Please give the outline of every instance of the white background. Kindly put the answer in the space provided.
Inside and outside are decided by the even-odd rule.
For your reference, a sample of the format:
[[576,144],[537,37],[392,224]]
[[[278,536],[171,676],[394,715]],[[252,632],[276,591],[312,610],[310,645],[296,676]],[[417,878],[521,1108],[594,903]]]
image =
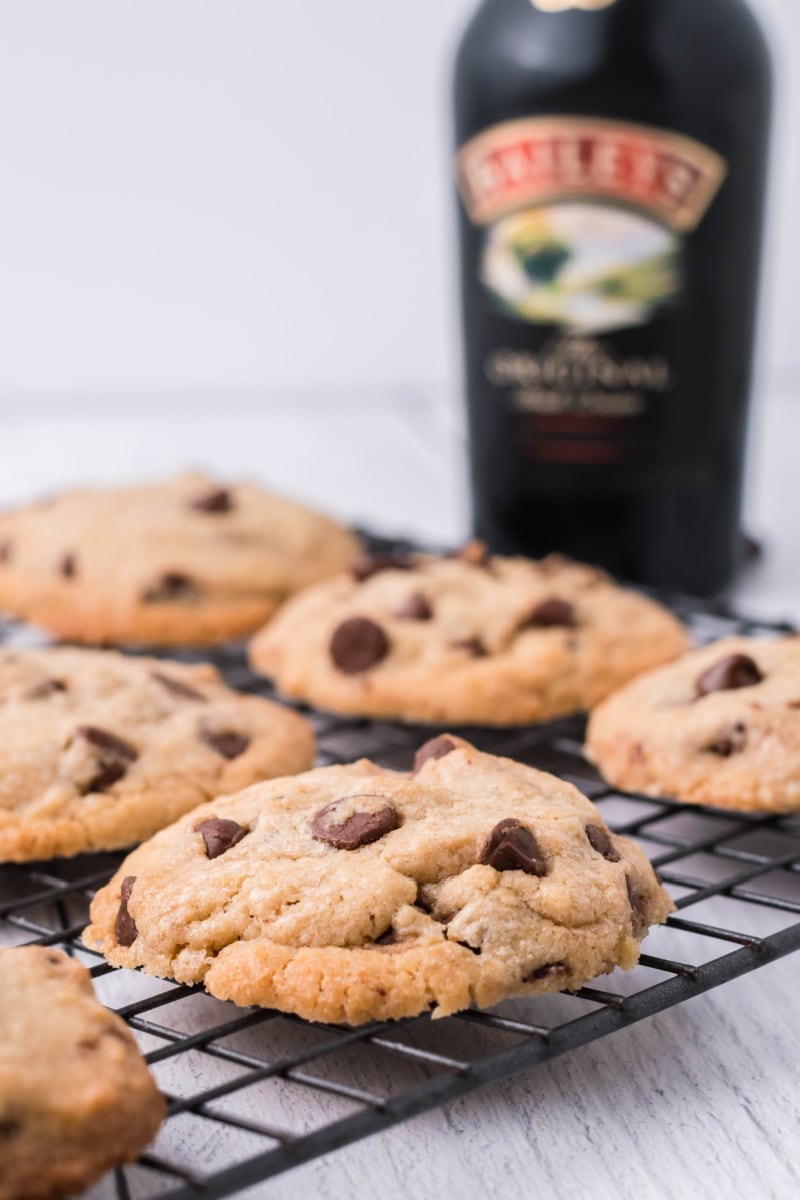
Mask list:
[[[451,388],[457,374],[448,101],[449,59],[472,0],[139,0],[0,0],[0,404],[6,410],[26,409],[32,398],[100,398],[107,407],[130,408],[132,397],[296,391],[368,395],[390,387]],[[800,95],[788,76],[800,49],[800,4],[795,0],[755,0],[774,29],[782,76],[762,377],[767,389],[784,387],[800,369],[794,298],[800,253]]]

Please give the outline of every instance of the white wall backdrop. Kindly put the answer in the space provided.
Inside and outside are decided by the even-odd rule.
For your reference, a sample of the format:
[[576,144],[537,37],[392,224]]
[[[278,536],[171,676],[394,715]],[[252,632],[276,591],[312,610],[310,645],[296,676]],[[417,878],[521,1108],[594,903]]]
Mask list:
[[[104,0],[0,0],[0,399],[7,409],[31,396],[238,389],[357,389],[446,383],[454,377],[452,242],[447,86],[448,60],[459,26],[475,0],[142,0],[133,5]],[[795,329],[795,279],[800,260],[800,95],[791,78],[800,61],[799,0],[756,0],[775,31],[782,69],[764,365],[768,379],[800,374],[800,340]]]

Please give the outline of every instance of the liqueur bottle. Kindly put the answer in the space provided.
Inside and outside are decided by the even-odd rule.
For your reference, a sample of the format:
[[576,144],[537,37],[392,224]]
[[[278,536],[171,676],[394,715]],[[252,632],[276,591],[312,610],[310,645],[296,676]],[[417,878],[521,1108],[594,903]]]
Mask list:
[[556,550],[605,566],[623,578],[707,595],[729,583],[737,561],[744,457],[753,354],[770,122],[771,64],[764,36],[744,0],[483,0],[462,38],[456,63],[455,97],[464,327],[475,531],[497,551],[540,555]]

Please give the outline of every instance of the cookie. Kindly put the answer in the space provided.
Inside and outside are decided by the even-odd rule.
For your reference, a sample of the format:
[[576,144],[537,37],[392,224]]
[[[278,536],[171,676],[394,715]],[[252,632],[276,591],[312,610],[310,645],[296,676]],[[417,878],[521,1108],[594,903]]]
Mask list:
[[145,838],[199,804],[225,792],[233,792],[258,780],[308,769],[313,759],[313,733],[302,717],[262,698],[240,695],[225,686],[214,667],[124,656],[115,652],[74,648],[23,650],[0,648],[0,861],[20,861],[125,847]]
[[800,810],[800,639],[792,638],[765,641],[748,638],[731,638],[706,646],[663,668],[647,673],[611,697],[592,715],[587,734],[587,755],[615,787],[648,795],[673,797],[683,801],[742,811],[787,812]]
[[603,572],[555,557],[539,562],[488,556],[477,542],[455,557],[387,556],[359,560],[352,573],[310,588],[290,602],[251,644],[252,667],[274,680],[283,693],[331,711],[430,723],[504,725],[543,721],[589,708],[617,687],[648,668],[673,659],[688,647],[687,635],[678,621],[659,605],[641,595],[615,586]]
[[96,1001],[87,970],[57,950],[30,946],[0,949],[0,1155],[0,1200],[48,1200],[81,1192],[108,1170],[135,1159],[157,1132],[165,1113],[165,1104],[126,1024]]
[[85,944],[102,951],[111,963],[188,983],[203,982],[210,994],[244,1005],[264,1005],[323,1022],[351,1024],[416,1016],[432,1007],[440,1017],[475,1004],[488,1007],[507,997],[571,989],[616,966],[634,967],[648,926],[666,919],[673,907],[644,854],[634,843],[609,833],[597,809],[571,785],[526,766],[479,752],[466,741],[445,735],[421,748],[413,776],[390,772],[367,762],[319,769],[279,783],[264,783],[201,809],[164,830],[129,856],[111,882],[94,899]]
[[61,638],[88,643],[208,644],[244,636],[261,626],[291,592],[345,569],[359,553],[355,537],[326,517],[251,485],[223,487],[193,473],[165,482],[110,491],[82,490],[0,517],[0,609],[39,624]]

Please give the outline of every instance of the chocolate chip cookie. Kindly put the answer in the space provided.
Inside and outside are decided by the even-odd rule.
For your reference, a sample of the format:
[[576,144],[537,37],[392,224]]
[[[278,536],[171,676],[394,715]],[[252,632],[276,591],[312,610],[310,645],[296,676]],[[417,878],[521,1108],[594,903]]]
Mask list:
[[476,1004],[489,1007],[505,997],[571,989],[616,966],[634,967],[648,926],[666,919],[673,906],[644,854],[634,843],[609,833],[597,809],[572,786],[531,768],[482,753],[463,740],[445,734],[421,748],[412,776],[390,772],[367,762],[323,768],[287,780],[261,784],[190,813],[134,852],[93,902],[85,943],[102,951],[111,963],[188,983],[203,983],[211,994],[244,1005],[265,1005],[319,1021],[350,1024],[415,1016],[431,1008],[440,1017]]
[[244,636],[263,624],[290,593],[346,568],[359,552],[355,537],[328,518],[252,485],[222,487],[200,475],[185,475],[170,481],[110,491],[88,490],[73,493],[0,517],[0,608],[41,625],[64,639],[97,644],[136,642],[161,645],[208,644]]
[[262,698],[240,695],[226,687],[213,667],[126,656],[111,651],[59,648],[29,651],[0,648],[0,861],[20,861],[123,847],[147,837],[203,801],[263,779],[307,769],[313,760],[313,734],[303,718]]
[[592,715],[587,736],[587,754],[614,786],[651,795],[673,796],[683,801],[746,811],[786,812],[800,810],[800,775],[797,768],[797,749],[800,745],[800,638],[766,641],[735,637],[707,646],[668,666],[648,673],[610,697]]
[[157,1132],[166,1108],[126,1023],[97,1003],[87,970],[58,950],[33,947],[0,948],[0,1167],[0,1200],[49,1200],[81,1192],[106,1171],[136,1158]]
[[451,557],[385,555],[358,560],[351,574],[317,585],[292,600],[250,645],[253,668],[274,679],[283,693],[333,711],[442,724],[519,724],[545,720],[586,709],[642,671],[675,658],[688,648],[688,636],[678,621],[662,607],[637,593],[619,588],[601,571],[555,557],[538,562],[489,556],[478,542]]

